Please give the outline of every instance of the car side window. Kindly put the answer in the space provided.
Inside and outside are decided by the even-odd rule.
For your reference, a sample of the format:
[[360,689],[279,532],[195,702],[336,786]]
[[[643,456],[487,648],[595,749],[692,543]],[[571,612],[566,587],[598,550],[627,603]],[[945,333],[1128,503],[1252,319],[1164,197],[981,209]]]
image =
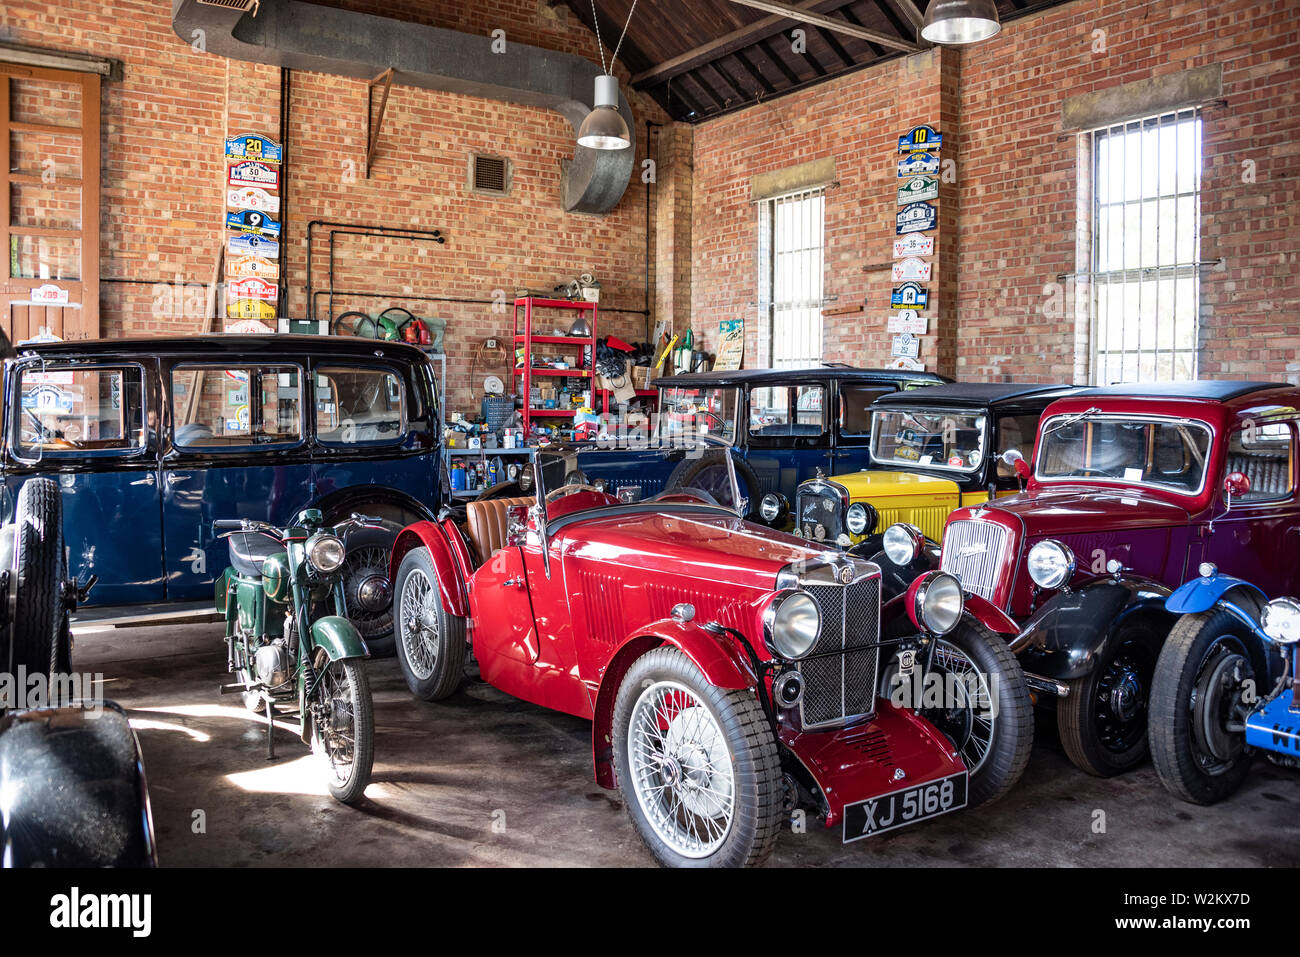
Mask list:
[[1295,437],[1294,426],[1288,423],[1268,423],[1252,425],[1232,433],[1229,438],[1225,473],[1239,472],[1245,475],[1250,483],[1249,492],[1233,498],[1236,503],[1258,502],[1288,498],[1295,491]]
[[301,371],[295,366],[207,365],[178,365],[172,372],[173,443],[180,448],[232,448],[236,447],[297,444],[302,438],[300,393]]
[[78,367],[47,364],[22,368],[16,386],[13,428],[16,451],[22,456],[75,455],[90,452],[131,452],[144,448],[151,431],[156,428],[157,411],[145,409],[143,370],[137,366],[110,366]]
[[323,445],[343,445],[400,442],[406,431],[403,383],[396,374],[388,370],[344,367],[319,367],[315,373],[314,402],[317,438]]
[[791,444],[793,440],[816,440],[825,434],[826,387],[818,384],[811,385],[762,387],[751,389],[749,401],[749,436],[751,440],[774,440],[781,444]]
[[877,384],[868,384],[840,382],[839,430],[841,435],[868,437],[871,433],[871,416],[870,407],[875,400],[894,391],[891,387]]
[[1016,475],[1014,466],[1001,461],[1002,454],[1011,449],[1019,451],[1026,460],[1032,458],[1039,417],[1036,413],[1000,415],[996,420],[996,446],[994,453],[997,458],[996,473],[998,479],[1014,479]]

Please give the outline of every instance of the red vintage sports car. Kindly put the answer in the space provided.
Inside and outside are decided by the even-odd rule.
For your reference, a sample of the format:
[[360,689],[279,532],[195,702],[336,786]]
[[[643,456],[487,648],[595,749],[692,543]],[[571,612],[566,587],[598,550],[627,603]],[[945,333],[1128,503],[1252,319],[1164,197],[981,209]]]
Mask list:
[[995,798],[1011,787],[1023,769],[1033,733],[1023,675],[1004,643],[956,626],[963,614],[963,595],[953,576],[938,572],[923,577],[887,619],[917,622],[882,641],[878,566],[742,520],[746,508],[730,465],[728,492],[683,490],[642,501],[610,495],[577,471],[577,449],[541,449],[525,479],[531,496],[471,502],[463,518],[413,524],[400,533],[393,554],[399,664],[413,694],[432,701],[456,692],[471,648],[483,680],[519,698],[592,720],[595,780],[619,791],[636,832],[660,863],[678,866],[759,865],[771,854],[780,827],[802,803],[813,806],[848,842]]

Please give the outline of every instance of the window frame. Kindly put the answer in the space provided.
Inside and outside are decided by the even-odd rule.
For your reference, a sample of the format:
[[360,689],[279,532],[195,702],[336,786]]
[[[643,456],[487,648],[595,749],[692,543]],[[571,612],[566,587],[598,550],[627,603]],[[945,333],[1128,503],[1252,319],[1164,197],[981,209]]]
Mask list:
[[[1294,500],[1300,490],[1300,478],[1297,474],[1300,463],[1300,423],[1294,420],[1287,419],[1270,422],[1266,421],[1256,423],[1256,429],[1269,425],[1281,425],[1288,429],[1289,439],[1288,463],[1289,467],[1289,488],[1286,492],[1266,498],[1243,499],[1235,496],[1232,501],[1232,511],[1262,506],[1271,507]],[[1221,498],[1225,497],[1223,485],[1230,471],[1229,466],[1232,442],[1235,437],[1247,431],[1248,426],[1239,422],[1227,430],[1224,436],[1224,447],[1222,467],[1218,476],[1216,494]]]
[[[833,428],[829,408],[833,400],[833,392],[830,381],[812,380],[804,382],[768,383],[748,386],[744,398],[744,420],[746,444],[759,448],[815,448],[828,447]],[[822,389],[823,395],[821,414],[821,431],[815,435],[756,435],[753,426],[753,393],[759,389],[785,390],[787,394],[787,406],[788,414],[792,412],[794,421],[787,421],[787,425],[796,425],[799,412],[796,404],[791,404],[793,399],[797,402],[798,389]]]
[[[86,363],[70,360],[45,360],[17,366],[8,398],[14,412],[10,421],[8,442],[10,453],[15,461],[28,466],[38,463],[49,457],[66,458],[116,458],[127,459],[147,455],[153,451],[147,432],[148,413],[150,409],[148,368],[142,362],[130,360]],[[141,387],[140,428],[146,430],[145,442],[139,446],[126,449],[34,449],[35,457],[28,457],[21,436],[21,387],[23,378],[31,371],[38,371],[43,374],[51,371],[92,372],[99,370],[124,370],[129,368],[139,370]]]
[[[170,449],[177,453],[207,455],[256,451],[284,451],[306,446],[307,440],[306,421],[302,398],[302,385],[306,378],[306,370],[302,363],[289,360],[278,362],[258,363],[224,362],[211,360],[189,361],[181,360],[172,364],[168,370],[167,393],[169,399],[170,413],[168,419],[168,442]],[[196,369],[225,371],[240,368],[275,368],[297,370],[299,379],[298,437],[293,442],[257,442],[251,441],[240,444],[181,444],[176,441],[177,404],[175,400],[175,379],[178,372]],[[251,398],[250,394],[250,424],[251,420]]]
[[[412,418],[408,413],[411,402],[408,384],[400,369],[388,364],[366,363],[353,360],[334,361],[330,360],[313,362],[311,373],[311,433],[314,444],[324,449],[336,451],[340,450],[382,448],[405,445],[413,432]],[[399,386],[401,406],[401,428],[394,438],[351,442],[334,441],[322,439],[320,434],[317,401],[317,376],[325,374],[326,370],[352,370],[381,373],[395,379]]]
[[[759,204],[759,304],[764,320],[758,344],[758,367],[797,369],[819,364],[825,353],[825,322],[823,312],[825,304],[826,238],[826,206],[828,198],[828,186],[820,185],[762,198]],[[776,352],[779,313],[785,309],[813,309],[816,313],[816,356],[777,357]],[[816,244],[794,246],[789,249],[778,249],[778,212],[782,204],[806,202],[815,199],[821,200],[820,217],[808,216],[809,221],[816,218],[814,229],[817,235]],[[815,276],[807,277],[800,285],[811,283],[817,294],[812,299],[777,300],[778,267],[781,255],[791,253],[806,253],[816,251],[818,264]]]

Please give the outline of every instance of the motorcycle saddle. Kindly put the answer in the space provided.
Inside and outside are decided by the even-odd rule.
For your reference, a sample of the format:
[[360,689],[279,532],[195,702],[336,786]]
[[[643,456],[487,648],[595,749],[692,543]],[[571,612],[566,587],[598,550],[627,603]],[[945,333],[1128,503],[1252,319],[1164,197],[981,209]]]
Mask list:
[[269,556],[284,550],[284,545],[272,538],[260,532],[237,532],[228,537],[230,562],[238,574],[248,577],[260,577],[263,563]]

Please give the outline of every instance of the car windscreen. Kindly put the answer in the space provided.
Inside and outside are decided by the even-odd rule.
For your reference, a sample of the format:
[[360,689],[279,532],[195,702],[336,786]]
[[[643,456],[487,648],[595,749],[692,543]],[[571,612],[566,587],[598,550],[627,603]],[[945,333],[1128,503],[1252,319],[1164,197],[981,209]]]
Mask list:
[[1203,488],[1212,433],[1206,424],[1179,419],[1163,419],[1089,414],[1055,417],[1043,423],[1037,456],[1036,474],[1039,480],[1150,486],[1185,494],[1196,494]]
[[729,443],[734,442],[735,436],[738,389],[734,387],[704,387],[668,386],[661,390],[659,417],[659,433],[661,440],[674,440],[701,435],[711,436]]
[[917,467],[964,473],[974,472],[983,463],[986,453],[987,415],[982,411],[941,410],[921,408],[878,408],[873,412],[871,454],[874,462],[885,465]]
[[[635,497],[636,486],[621,488],[618,494],[606,494],[603,481],[589,478],[580,467],[578,457],[581,447],[553,446],[537,450],[535,458],[536,468],[521,485],[528,494],[540,495],[550,505],[562,501],[565,514],[642,502],[661,502],[667,507],[674,503],[715,505],[730,510],[735,510],[738,493],[738,483],[734,476],[734,463],[721,443],[713,442],[688,450],[686,456],[708,456],[708,465],[694,472],[690,487],[674,489],[644,500]],[[541,478],[540,490],[535,487],[537,473]]]

